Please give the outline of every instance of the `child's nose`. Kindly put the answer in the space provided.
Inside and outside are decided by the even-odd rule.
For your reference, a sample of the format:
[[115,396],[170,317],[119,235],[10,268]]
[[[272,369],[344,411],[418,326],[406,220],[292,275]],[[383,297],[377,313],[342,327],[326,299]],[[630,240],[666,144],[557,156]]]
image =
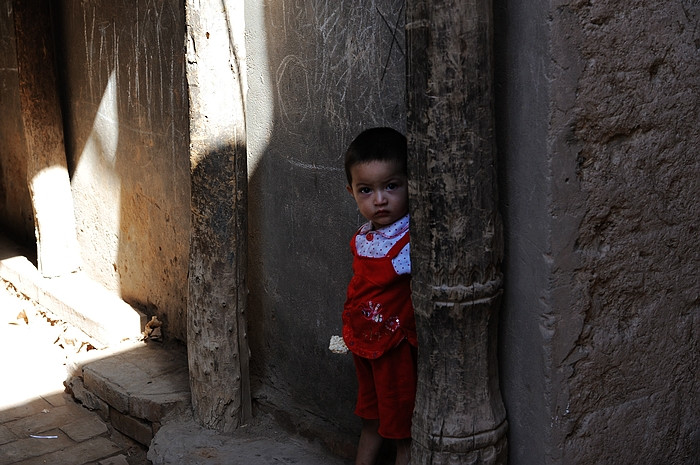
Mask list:
[[385,203],[386,199],[386,197],[381,190],[378,190],[375,195],[375,204],[379,205]]

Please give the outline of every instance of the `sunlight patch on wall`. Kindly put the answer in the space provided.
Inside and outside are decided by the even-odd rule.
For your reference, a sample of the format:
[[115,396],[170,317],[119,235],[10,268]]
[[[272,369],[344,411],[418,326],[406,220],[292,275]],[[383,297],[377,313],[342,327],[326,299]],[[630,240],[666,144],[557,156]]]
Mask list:
[[[85,265],[90,271],[90,275],[97,277],[108,289],[119,291],[119,278],[116,271],[118,251],[121,204],[121,179],[118,169],[119,119],[116,70],[112,70],[97,111],[91,132],[85,144],[76,167],[73,179],[73,190],[75,194],[78,225],[78,236]],[[104,263],[116,264],[110,269],[104,269]]]
[[73,212],[73,202],[67,170],[64,166],[54,165],[42,169],[32,177],[29,183],[35,214],[35,229],[37,240],[37,253],[38,267],[44,277],[60,276],[77,271],[80,267],[80,258],[76,241],[74,220],[71,216]]
[[99,144],[99,154],[113,169],[116,165],[117,149],[119,133],[119,127],[117,97],[116,76],[116,71],[112,71],[99,106],[92,131],[89,139],[89,143]]
[[248,90],[247,101],[256,103],[253,105],[247,105],[246,112],[248,167],[249,178],[255,171],[271,139],[273,130],[274,108],[273,88],[269,64],[267,37],[265,25],[265,6],[263,2],[247,1],[245,6],[246,48],[248,57],[246,70],[248,83]]

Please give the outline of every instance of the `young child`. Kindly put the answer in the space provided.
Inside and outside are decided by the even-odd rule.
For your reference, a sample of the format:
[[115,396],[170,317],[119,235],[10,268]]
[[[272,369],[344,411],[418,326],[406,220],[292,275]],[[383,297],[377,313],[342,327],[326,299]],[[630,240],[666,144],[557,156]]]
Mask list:
[[409,226],[407,172],[407,145],[405,136],[390,128],[374,128],[361,132],[350,145],[345,156],[345,169],[348,182],[347,190],[354,198],[361,214],[368,220],[351,239],[351,247],[353,254],[353,276],[349,284],[343,312],[343,338],[348,348],[353,354],[358,380],[358,397],[355,414],[362,418],[363,424],[357,452],[356,465],[371,465],[375,462],[384,438],[396,440],[396,465],[408,464],[410,460],[411,422],[415,399],[417,375],[416,370],[417,341],[410,285]]

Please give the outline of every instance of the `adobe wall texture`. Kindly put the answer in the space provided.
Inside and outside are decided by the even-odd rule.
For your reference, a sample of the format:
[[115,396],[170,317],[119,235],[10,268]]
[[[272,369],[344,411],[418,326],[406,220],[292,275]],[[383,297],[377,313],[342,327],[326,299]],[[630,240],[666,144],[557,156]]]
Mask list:
[[[699,30],[697,2],[636,1],[623,3],[577,1],[520,5],[497,1],[499,74],[503,199],[507,236],[506,295],[502,333],[502,382],[511,425],[510,442],[512,463],[592,464],[597,463],[634,463],[644,456],[647,463],[690,463],[697,452],[697,382],[700,297],[698,235],[700,163],[698,157]],[[543,445],[531,440],[546,437]]]
[[[555,185],[570,173],[576,175],[584,205],[573,206],[563,199],[553,212],[556,219],[576,209],[582,220],[573,249],[580,264],[554,260],[554,288],[571,286],[577,293],[553,296],[554,305],[570,311],[575,322],[566,338],[575,344],[557,352],[562,363],[561,380],[569,389],[567,404],[558,398],[556,412],[562,421],[563,461],[623,463],[633,457],[651,457],[666,463],[689,463],[697,443],[697,420],[700,407],[697,400],[698,334],[700,327],[700,297],[698,233],[700,178],[698,107],[700,64],[698,19],[700,8],[697,2],[631,1],[623,5],[613,1],[590,4],[584,2],[558,7],[553,35],[563,46],[552,48],[555,61],[577,49],[580,66],[565,72],[577,74],[577,88],[572,100],[556,96],[552,122],[576,155],[575,171],[554,169]],[[613,435],[591,435],[606,428],[618,432]]]
[[[157,7],[146,1],[130,2],[93,1],[83,2],[66,0],[52,4],[59,84],[64,116],[64,133],[74,201],[77,232],[84,272],[150,316],[155,315],[168,323],[168,335],[185,340],[186,285],[189,235],[189,165],[187,141],[187,98],[184,86],[184,6],[175,1],[160,3]],[[33,215],[26,177],[27,150],[19,100],[12,1],[4,0],[0,4],[0,103],[3,109],[0,119],[2,146],[0,160],[0,226],[30,249],[35,247]]]

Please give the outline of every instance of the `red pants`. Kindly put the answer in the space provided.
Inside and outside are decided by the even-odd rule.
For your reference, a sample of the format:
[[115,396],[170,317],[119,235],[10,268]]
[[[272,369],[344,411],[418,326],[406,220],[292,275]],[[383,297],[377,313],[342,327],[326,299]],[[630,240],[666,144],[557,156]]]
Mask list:
[[379,419],[379,433],[382,437],[390,439],[405,439],[411,437],[411,422],[415,401],[417,378],[417,349],[404,340],[400,345],[376,359],[367,359],[354,355],[354,359],[358,381],[358,396],[355,414],[363,419],[374,420]]

